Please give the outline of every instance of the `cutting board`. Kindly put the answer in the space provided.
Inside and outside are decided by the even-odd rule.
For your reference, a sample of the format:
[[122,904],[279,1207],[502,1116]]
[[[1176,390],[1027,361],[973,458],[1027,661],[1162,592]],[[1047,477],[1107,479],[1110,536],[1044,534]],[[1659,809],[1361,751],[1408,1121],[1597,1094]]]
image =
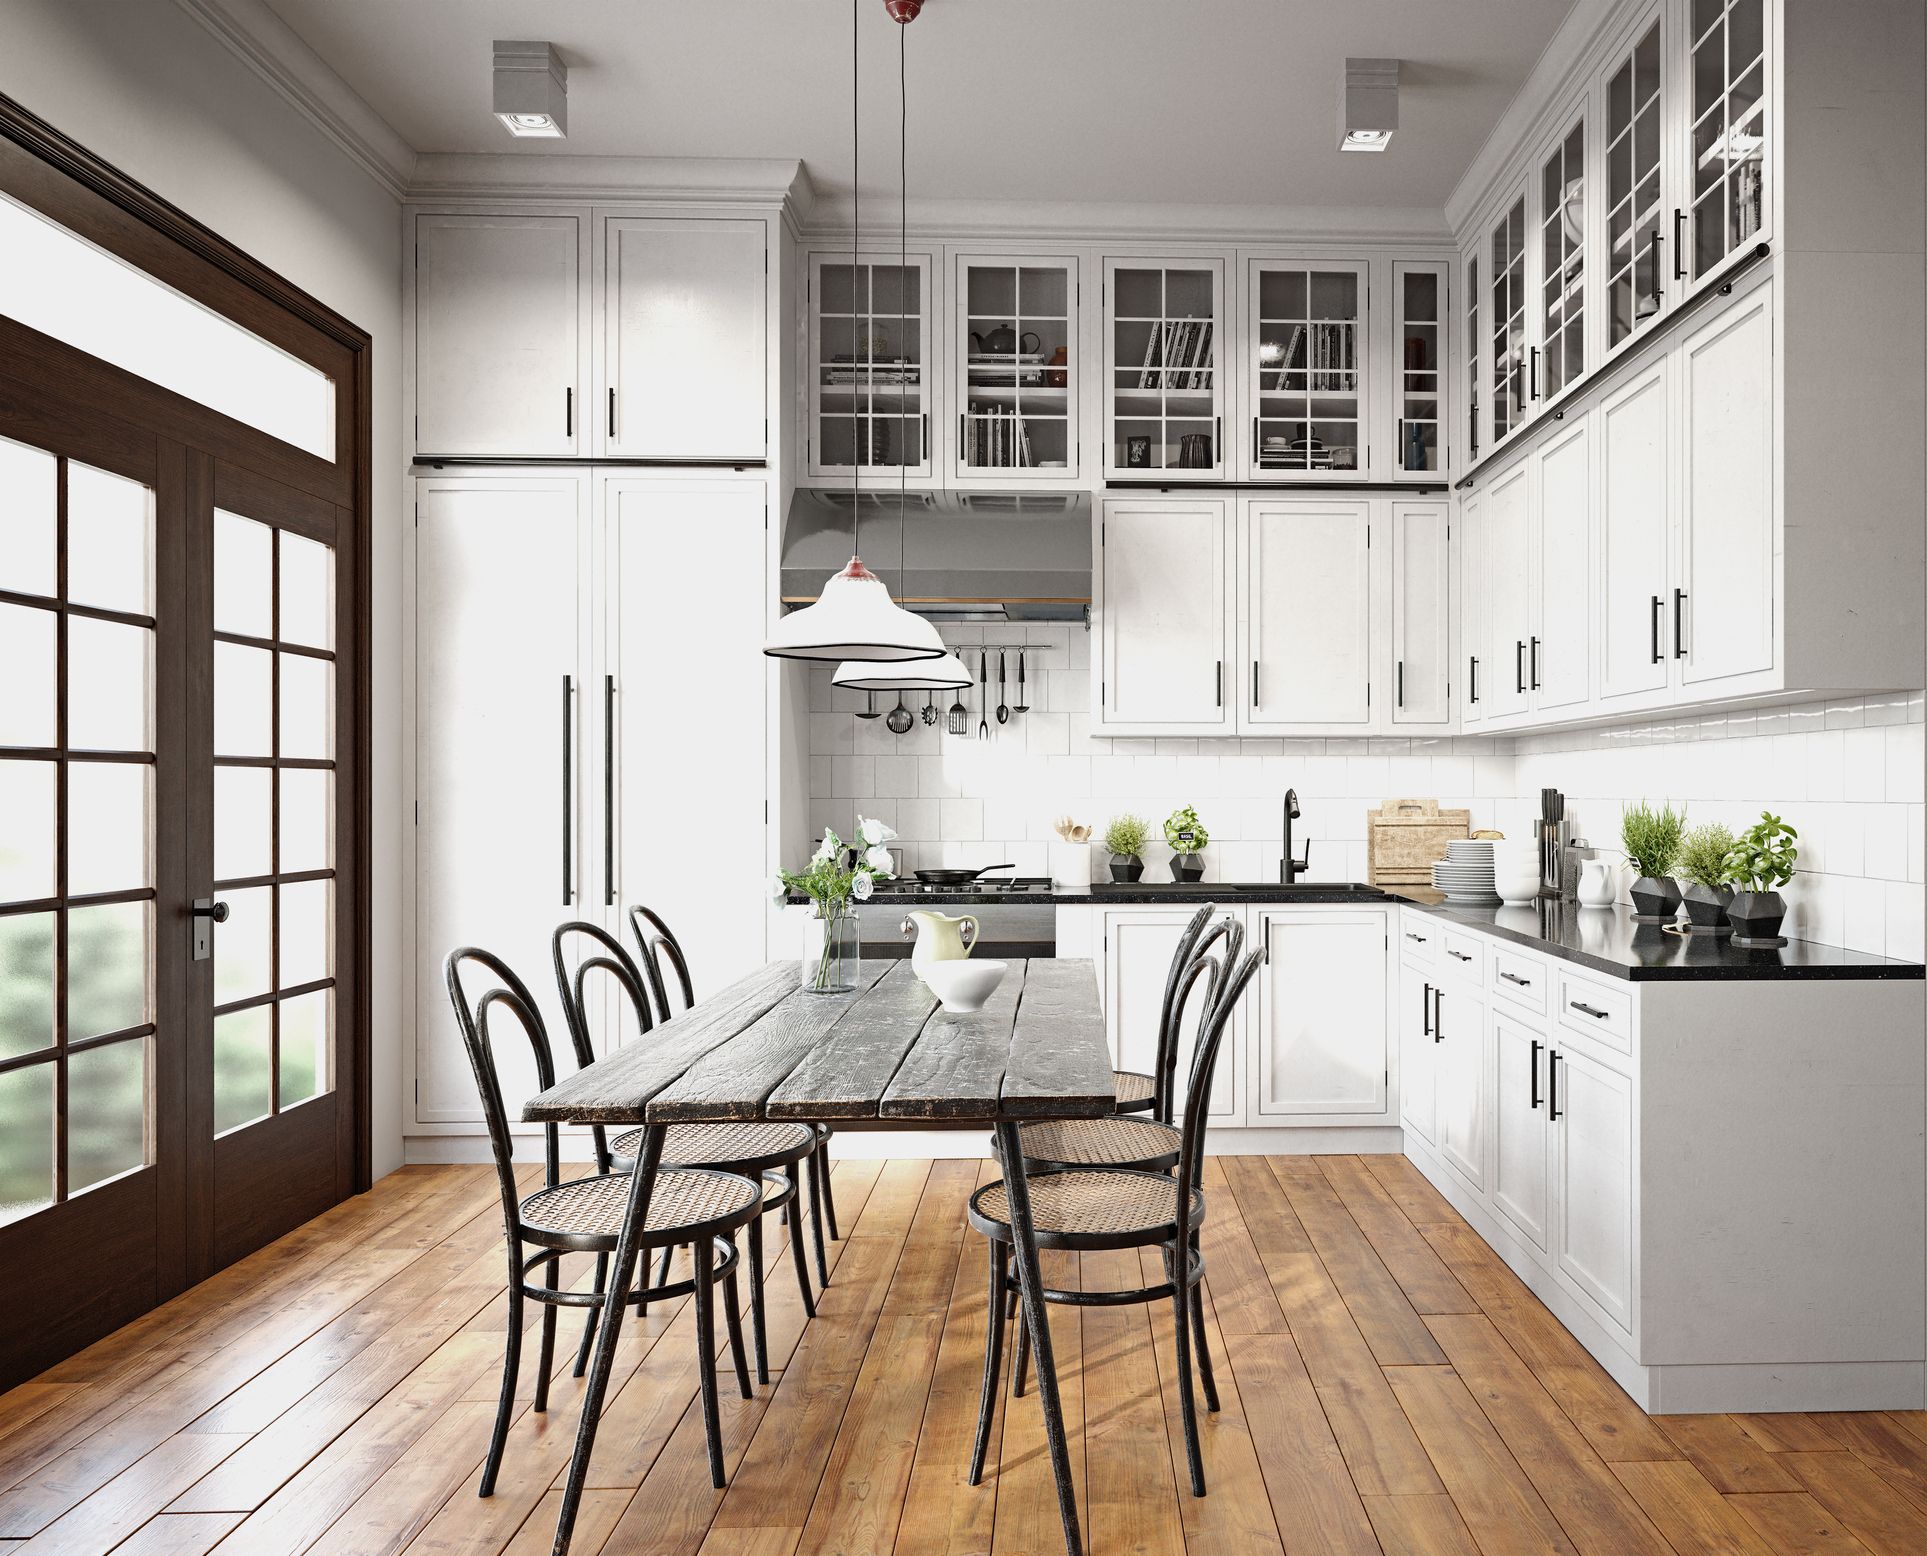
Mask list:
[[1386,800],[1378,811],[1368,813],[1368,883],[1378,885],[1432,885],[1431,864],[1446,857],[1448,841],[1470,837],[1470,812],[1466,809],[1441,809],[1436,799],[1403,798]]

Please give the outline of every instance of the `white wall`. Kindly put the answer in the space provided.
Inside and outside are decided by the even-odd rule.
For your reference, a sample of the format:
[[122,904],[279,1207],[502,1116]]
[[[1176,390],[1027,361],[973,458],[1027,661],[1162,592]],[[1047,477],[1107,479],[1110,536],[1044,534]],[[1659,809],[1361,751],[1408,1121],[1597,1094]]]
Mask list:
[[149,187],[368,331],[374,339],[373,688],[373,1134],[376,1177],[400,1164],[400,874],[399,675],[402,490],[400,375],[401,228],[398,202],[189,15],[165,0],[6,0],[0,7],[0,89],[98,155]]

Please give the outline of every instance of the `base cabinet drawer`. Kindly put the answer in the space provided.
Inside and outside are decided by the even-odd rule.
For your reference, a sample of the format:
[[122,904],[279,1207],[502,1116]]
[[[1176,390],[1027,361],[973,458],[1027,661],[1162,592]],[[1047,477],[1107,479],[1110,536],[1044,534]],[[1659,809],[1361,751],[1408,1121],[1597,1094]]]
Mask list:
[[1480,938],[1456,931],[1445,931],[1440,947],[1441,959],[1438,964],[1442,971],[1473,986],[1483,986],[1485,979],[1485,963],[1487,959],[1487,942]]
[[1543,1016],[1547,1006],[1551,973],[1546,964],[1538,959],[1500,947],[1494,947],[1490,959],[1491,980],[1490,987],[1496,998],[1510,1002],[1524,1009]]
[[1558,1021],[1589,1038],[1630,1055],[1632,1047],[1633,992],[1629,983],[1614,987],[1604,982],[1579,977],[1562,970],[1557,981]]

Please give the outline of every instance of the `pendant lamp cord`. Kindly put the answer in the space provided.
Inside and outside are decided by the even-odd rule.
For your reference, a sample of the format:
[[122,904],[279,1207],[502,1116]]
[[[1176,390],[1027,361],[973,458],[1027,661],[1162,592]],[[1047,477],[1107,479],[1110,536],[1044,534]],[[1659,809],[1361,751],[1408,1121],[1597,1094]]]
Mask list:
[[[851,283],[853,290],[858,286],[861,274],[859,266],[860,234],[860,37],[859,18],[862,0],[852,0],[852,215],[852,267]],[[860,556],[860,476],[866,451],[860,431],[867,418],[853,418],[859,434],[853,453],[852,471],[853,475],[852,494],[853,556]],[[862,341],[863,383],[872,391],[874,367],[870,339]],[[857,300],[853,295],[853,312]]]
[[[906,40],[908,24],[899,24],[900,122],[900,258],[898,283],[899,297],[899,342],[904,341],[907,324],[907,63]],[[905,597],[907,589],[906,491],[907,483],[907,394],[899,392],[899,504],[900,538],[899,598]]]

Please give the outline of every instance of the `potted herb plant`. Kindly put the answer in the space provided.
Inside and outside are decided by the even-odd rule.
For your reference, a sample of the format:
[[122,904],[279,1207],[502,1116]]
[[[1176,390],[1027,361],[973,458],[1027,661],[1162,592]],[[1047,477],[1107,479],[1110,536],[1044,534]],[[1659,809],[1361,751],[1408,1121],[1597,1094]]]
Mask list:
[[1163,824],[1164,839],[1172,851],[1171,870],[1174,880],[1187,883],[1201,880],[1204,873],[1204,864],[1200,856],[1209,841],[1209,833],[1200,821],[1194,808],[1186,806],[1172,812]]
[[1796,830],[1770,812],[1763,812],[1760,821],[1741,836],[1727,858],[1724,878],[1736,888],[1728,910],[1735,945],[1748,948],[1771,948],[1786,944],[1780,932],[1787,908],[1778,888],[1792,879],[1798,855]]
[[1113,818],[1108,825],[1102,842],[1111,855],[1110,868],[1112,879],[1117,882],[1135,882],[1141,878],[1143,871],[1141,851],[1149,835],[1148,823],[1135,814],[1126,813]]
[[1727,910],[1734,892],[1725,882],[1726,861],[1737,841],[1731,830],[1720,822],[1706,822],[1692,828],[1683,836],[1676,865],[1677,872],[1687,883],[1682,900],[1693,929],[1718,934],[1730,932]]
[[1685,824],[1685,811],[1675,811],[1669,802],[1657,808],[1644,801],[1622,809],[1622,847],[1639,876],[1629,888],[1636,921],[1651,923],[1675,919],[1681,902],[1681,891],[1672,876],[1679,853]]
[[893,878],[895,861],[885,845],[896,837],[895,831],[880,821],[858,817],[858,847],[848,850],[835,832],[826,828],[817,850],[803,872],[779,870],[771,883],[771,896],[779,902],[795,891],[809,900],[811,910],[804,920],[803,948],[800,967],[802,987],[812,993],[845,993],[855,987],[859,950],[857,917],[850,904],[870,898],[878,881]]

